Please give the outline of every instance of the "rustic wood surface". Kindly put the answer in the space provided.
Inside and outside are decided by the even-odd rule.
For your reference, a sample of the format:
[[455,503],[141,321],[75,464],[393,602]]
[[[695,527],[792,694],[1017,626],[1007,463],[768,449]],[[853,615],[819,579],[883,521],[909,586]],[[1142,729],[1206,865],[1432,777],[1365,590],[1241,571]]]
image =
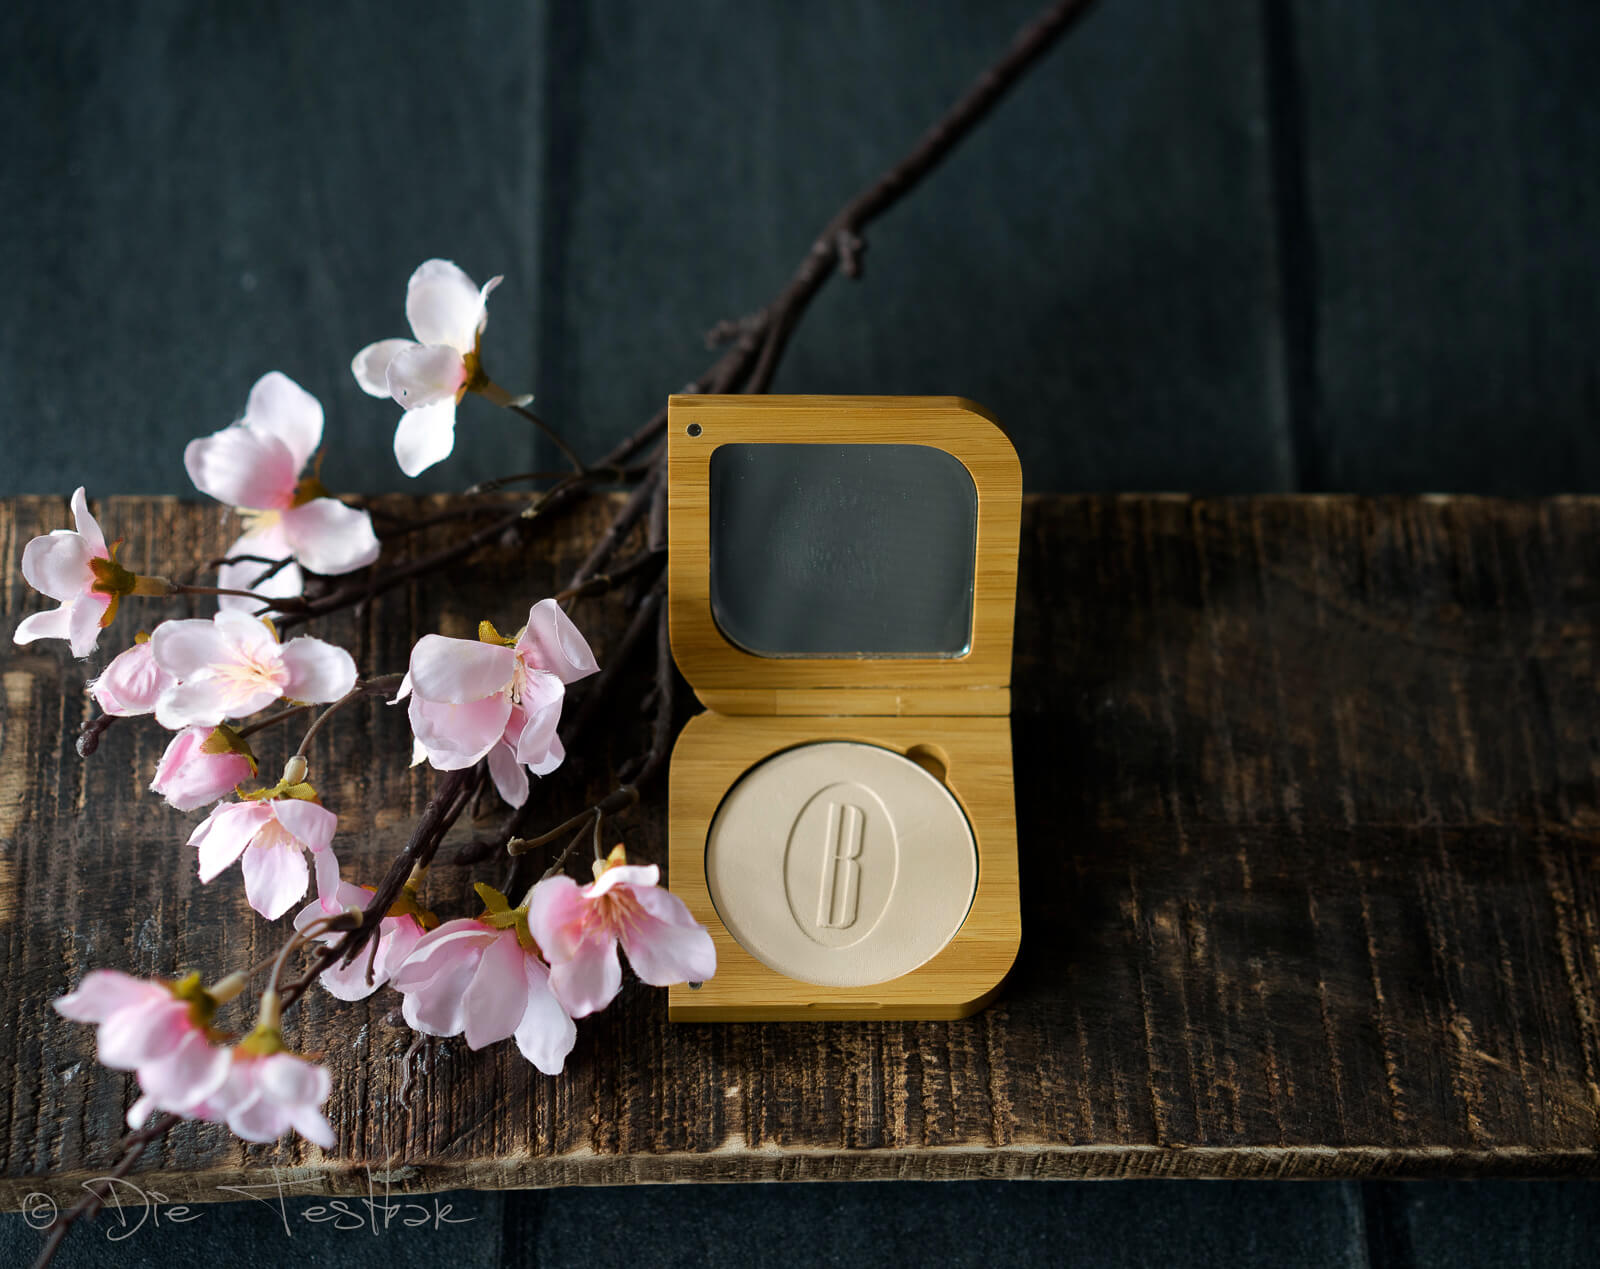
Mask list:
[[[1600,570],[1600,500],[1046,497],[1025,506],[1016,648],[1014,733],[1023,897],[1023,952],[999,1003],[958,1023],[667,1024],[665,993],[630,983],[610,1012],[584,1023],[564,1076],[543,1078],[507,1044],[478,1053],[445,1041],[420,1065],[408,1108],[399,1099],[407,1041],[391,992],[348,1006],[316,991],[290,1016],[290,1042],[327,1054],[339,1147],[243,1146],[214,1125],[183,1125],[143,1160],[144,1181],[176,1200],[238,1197],[217,1187],[282,1180],[290,1193],[692,1180],[1123,1176],[1555,1175],[1600,1173],[1600,735],[1596,705]],[[11,569],[4,592],[0,758],[0,927],[6,964],[0,1035],[0,1200],[13,1207],[35,1189],[66,1197],[112,1161],[130,1080],[94,1064],[91,1030],[55,1017],[47,1003],[97,965],[150,974],[244,966],[277,945],[279,931],[247,909],[235,875],[201,888],[184,840],[193,822],[142,793],[165,738],[152,724],[117,724],[90,761],[72,752],[87,671],[55,643],[12,648],[8,634],[39,602]],[[573,563],[601,521],[593,509],[570,518],[564,544],[520,553],[501,548],[324,626],[372,671],[398,669],[419,632],[467,633],[482,616],[507,627]],[[397,845],[436,777],[404,766],[409,739],[400,713],[377,703],[345,711],[317,741],[314,768],[341,820],[338,848],[348,876],[370,873]],[[142,571],[165,571],[226,545],[226,513],[161,499],[112,499],[96,509]],[[64,499],[0,502],[0,558],[15,562],[28,536],[68,523]],[[665,859],[660,793],[619,827],[638,856]],[[631,711],[620,711],[586,777],[594,788],[630,746]],[[577,763],[540,788],[555,819],[583,795]],[[437,906],[447,911],[468,885],[464,870],[438,869]],[[620,630],[621,606],[613,601],[589,622]]]

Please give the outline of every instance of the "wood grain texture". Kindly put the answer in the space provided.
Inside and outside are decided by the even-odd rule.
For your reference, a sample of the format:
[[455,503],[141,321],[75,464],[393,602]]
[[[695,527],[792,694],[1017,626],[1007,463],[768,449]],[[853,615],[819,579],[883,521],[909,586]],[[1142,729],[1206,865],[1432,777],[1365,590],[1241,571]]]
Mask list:
[[[611,1011],[584,1023],[564,1076],[545,1079],[506,1045],[477,1053],[446,1041],[419,1066],[410,1110],[397,1104],[407,1042],[390,992],[351,1006],[314,992],[291,1017],[290,1041],[327,1054],[338,1148],[325,1154],[296,1141],[246,1148],[212,1125],[184,1125],[144,1161],[173,1199],[235,1198],[215,1187],[280,1179],[302,1191],[366,1191],[369,1168],[397,1190],[638,1181],[908,1177],[1535,1175],[1600,1173],[1600,732],[1595,705],[1600,605],[1600,500],[1044,498],[1026,504],[1013,686],[1024,947],[999,1002],[967,1020],[932,1023],[668,1024],[665,993],[629,983]],[[83,667],[53,645],[11,648],[8,633],[38,602],[11,571],[3,595],[5,713],[0,741],[0,942],[7,968],[0,1014],[0,1198],[13,1206],[34,1188],[65,1196],[109,1162],[130,1082],[95,1066],[90,1030],[55,1017],[47,1004],[93,965],[150,973],[250,963],[276,942],[231,879],[200,888],[184,840],[192,821],[141,795],[164,739],[152,726],[118,724],[87,763],[65,741],[85,712]],[[577,558],[600,516],[576,513],[568,546],[499,550],[326,626],[373,670],[397,669],[418,632],[468,633],[482,616],[507,624]],[[409,742],[399,715],[376,702],[343,712],[317,743],[349,876],[391,854],[434,779],[403,766]],[[169,501],[116,499],[96,510],[146,572],[226,542],[224,514]],[[14,562],[29,535],[67,523],[63,499],[0,503],[0,556]],[[640,858],[666,858],[660,793],[618,829]],[[622,716],[585,778],[592,789],[629,750],[632,719]],[[584,794],[576,770],[539,787],[555,817]],[[437,907],[453,912],[468,879],[439,868]]]

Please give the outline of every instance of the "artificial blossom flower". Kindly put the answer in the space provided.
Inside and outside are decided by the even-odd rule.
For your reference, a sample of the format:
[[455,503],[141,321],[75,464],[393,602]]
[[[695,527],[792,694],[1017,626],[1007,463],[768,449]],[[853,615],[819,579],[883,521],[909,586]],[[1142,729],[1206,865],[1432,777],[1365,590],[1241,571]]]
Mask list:
[[586,640],[552,598],[532,606],[526,626],[514,639],[501,636],[488,621],[481,624],[478,640],[426,635],[413,647],[408,673],[395,700],[410,696],[409,717],[417,745],[437,770],[468,768],[487,756],[496,788],[512,807],[527,800],[528,782],[524,767],[541,776],[557,769],[565,755],[556,731],[567,686],[599,669]]
[[557,876],[540,881],[530,894],[528,914],[529,929],[551,964],[551,985],[560,1001],[575,1018],[604,1008],[621,990],[621,971],[616,948],[619,942],[638,978],[654,987],[707,980],[716,972],[716,955],[709,932],[690,915],[682,900],[659,886],[659,868],[627,864],[625,850],[619,844],[605,861],[595,861],[595,881],[581,889],[571,877]]
[[173,677],[155,663],[149,636],[141,633],[133,646],[118,654],[97,677],[89,682],[88,690],[105,714],[128,717],[152,713],[161,694],[176,683]]
[[330,847],[339,817],[311,799],[310,785],[301,784],[285,789],[266,790],[261,797],[218,806],[196,827],[187,844],[197,848],[199,881],[207,884],[238,859],[241,863],[247,900],[252,908],[271,921],[282,915],[306,893],[310,878],[304,852],[309,851],[316,866],[318,894],[332,894],[338,885],[338,863]]
[[488,908],[481,918],[449,921],[421,938],[405,962],[390,976],[390,983],[404,994],[403,1018],[415,1030],[435,1036],[463,1035],[472,1050],[514,1036],[521,1053],[545,1074],[558,1074],[575,1042],[577,1028],[550,988],[550,971],[529,936],[525,908],[511,909],[499,893],[480,883],[476,888]]
[[456,406],[467,391],[479,392],[497,405],[524,405],[532,397],[513,397],[493,383],[482,369],[480,357],[481,336],[487,321],[487,297],[504,279],[494,276],[481,289],[452,261],[431,258],[416,269],[407,285],[406,314],[416,340],[384,339],[362,349],[352,361],[352,373],[363,390],[376,398],[391,398],[406,409],[393,439],[396,458],[405,474],[413,477],[449,456],[453,449]]
[[256,774],[257,764],[249,745],[232,729],[223,724],[213,728],[197,726],[185,728],[174,737],[162,755],[150,787],[178,811],[191,811],[215,802]]
[[[78,487],[70,498],[75,530],[56,530],[29,540],[24,549],[21,564],[22,576],[32,587],[58,603],[57,609],[28,615],[14,631],[14,642],[20,645],[44,638],[68,639],[73,655],[83,659],[94,649],[100,631],[112,622],[122,596],[141,590],[141,583],[157,579],[142,579],[115,561],[117,543],[108,548],[99,524],[89,510],[84,487]],[[167,584],[161,582],[148,593],[163,593]]]
[[[401,896],[382,919],[376,940],[376,951],[370,959],[365,950],[349,965],[334,965],[319,976],[322,986],[338,999],[351,1001],[365,998],[387,982],[428,930],[438,926],[437,918],[418,903],[414,886],[408,884]],[[294,918],[295,929],[303,931],[317,921],[350,909],[364,909],[376,891],[341,880],[333,891],[308,904]],[[331,944],[344,937],[345,931],[328,931],[317,936],[322,943]],[[372,977],[368,981],[369,963]]]
[[277,1020],[278,1008],[275,992],[269,992],[263,1001],[263,1019],[250,1035],[231,1048],[216,1050],[222,1057],[222,1078],[200,1098],[190,1099],[186,1105],[176,1106],[147,1090],[128,1112],[129,1126],[136,1127],[154,1110],[174,1111],[186,1118],[222,1123],[243,1140],[261,1143],[272,1142],[291,1129],[323,1149],[331,1148],[337,1139],[320,1108],[332,1089],[328,1071],[285,1047]]
[[221,1087],[227,1075],[228,1052],[213,1045],[210,1025],[221,995],[200,987],[200,975],[194,972],[178,982],[150,981],[107,969],[88,973],[76,990],[52,1002],[59,1013],[72,1020],[98,1024],[97,1043],[99,1061],[110,1068],[136,1071],[146,1098],[166,1109],[181,1112],[203,1101]]
[[210,619],[171,620],[158,626],[151,639],[156,664],[179,681],[162,695],[156,707],[157,722],[172,730],[195,724],[208,725],[254,713],[282,697],[305,703],[327,703],[346,695],[356,683],[356,668],[348,652],[308,635],[280,644],[272,624],[236,610],[223,610]]
[[[325,414],[317,399],[287,376],[275,370],[261,377],[250,390],[244,417],[210,436],[192,440],[185,449],[184,464],[197,489],[238,509],[248,522],[244,534],[228,549],[227,556],[253,555],[268,559],[295,559],[267,576],[271,566],[250,562],[222,565],[218,586],[227,589],[249,589],[274,599],[300,595],[303,584],[300,566],[323,575],[343,574],[373,563],[381,550],[368,513],[332,498],[316,476],[303,473],[321,443]],[[222,596],[220,607],[246,607],[254,601],[238,596]]]

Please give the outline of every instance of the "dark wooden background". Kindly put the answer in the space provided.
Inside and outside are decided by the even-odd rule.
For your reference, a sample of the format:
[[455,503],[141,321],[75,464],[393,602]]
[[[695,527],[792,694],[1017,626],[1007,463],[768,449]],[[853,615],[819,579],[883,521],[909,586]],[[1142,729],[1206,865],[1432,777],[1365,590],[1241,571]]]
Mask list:
[[[232,419],[257,374],[285,369],[329,405],[329,480],[341,489],[445,489],[546,459],[531,436],[469,402],[456,461],[408,487],[389,455],[395,410],[359,395],[344,368],[357,346],[403,330],[403,279],[423,256],[450,254],[478,277],[504,271],[485,346],[491,368],[596,453],[699,368],[701,330],[768,297],[834,205],[896,154],[1030,12],[1030,0],[749,4],[720,0],[367,5],[173,1],[85,8],[22,0],[0,9],[0,113],[9,131],[0,177],[0,492],[186,493],[181,443]],[[1030,489],[1548,493],[1600,490],[1600,289],[1594,285],[1600,229],[1600,9],[1584,0],[1513,6],[1490,0],[1105,1],[927,186],[875,230],[863,283],[833,285],[803,328],[776,386],[789,391],[962,392],[994,408],[1018,441]],[[491,1258],[517,1241],[543,1259],[626,1254],[600,1231],[646,1211],[664,1255],[740,1264],[763,1227],[822,1262],[864,1237],[931,1236],[960,1258],[963,1222],[981,1221],[1016,1264],[1046,1247],[1094,1264],[1185,1256],[1196,1263],[1579,1263],[1596,1236],[1591,1198],[1559,1186],[1458,1190],[1364,1184],[1295,1189],[1048,1187],[1020,1200],[977,1189],[689,1196],[533,1196],[476,1203],[477,1222],[438,1244]],[[291,1253],[266,1209],[249,1204],[177,1241],[88,1242],[79,1263],[168,1263],[179,1247]],[[1190,734],[1172,761],[1220,763],[1230,807],[1256,813],[1285,753],[1236,736]],[[1419,848],[1397,825],[1372,875],[1434,858],[1490,860],[1513,839],[1444,836]],[[1064,737],[1066,755],[1108,777],[1162,753],[1159,730],[1108,754],[1092,725]],[[1491,669],[1505,650],[1498,618],[1462,625],[1447,645],[1459,666]],[[1515,749],[1479,768],[1484,814],[1506,815]],[[1522,798],[1519,826],[1583,804],[1557,780]],[[1377,925],[1381,938],[1422,941],[1448,898]],[[1460,1048],[1441,1011],[1391,1042]],[[1393,720],[1346,715],[1337,737],[1354,754]],[[1506,707],[1546,690],[1512,655]],[[1498,1069],[1482,1067],[1491,1112],[1516,1116]],[[1512,556],[1501,538],[1469,571],[1485,585]],[[1393,775],[1374,769],[1351,791],[1392,792]],[[373,1240],[388,1258],[423,1253],[421,1244]],[[37,1244],[17,1225],[17,1262]],[[1508,855],[1526,881],[1537,857]],[[1491,714],[1473,733],[1502,740]],[[1180,1074],[1189,1055],[1160,1050]]]

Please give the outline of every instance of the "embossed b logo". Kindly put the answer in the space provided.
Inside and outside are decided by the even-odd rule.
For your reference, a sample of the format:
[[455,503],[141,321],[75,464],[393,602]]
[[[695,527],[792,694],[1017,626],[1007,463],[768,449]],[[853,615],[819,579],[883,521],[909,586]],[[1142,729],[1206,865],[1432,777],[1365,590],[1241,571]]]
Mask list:
[[783,881],[790,910],[798,927],[814,942],[837,950],[852,946],[867,936],[883,915],[893,895],[899,864],[899,845],[896,828],[881,798],[864,784],[854,781],[831,784],[809,798],[792,824],[786,846]]
[[845,929],[855,923],[858,908],[860,865],[858,858],[861,852],[864,814],[860,807],[846,803],[829,803],[827,821],[828,827],[816,924],[822,928]]

